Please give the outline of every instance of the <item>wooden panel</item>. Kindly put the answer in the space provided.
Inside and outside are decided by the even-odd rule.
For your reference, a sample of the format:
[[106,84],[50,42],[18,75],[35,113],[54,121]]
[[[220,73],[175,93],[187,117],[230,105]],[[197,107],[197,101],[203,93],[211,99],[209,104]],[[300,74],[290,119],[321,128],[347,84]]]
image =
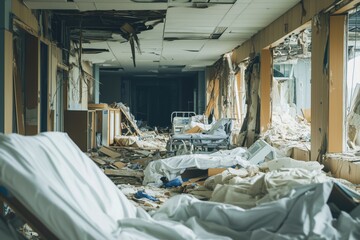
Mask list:
[[329,16],[324,14],[319,17],[319,25],[313,24],[312,35],[312,47],[311,70],[312,68],[311,77],[312,80],[311,85],[311,160],[320,160],[321,154],[326,152],[327,146],[329,106],[329,86],[328,82],[327,55],[327,49],[326,49],[328,37],[327,32],[327,27],[329,23]]
[[261,105],[260,114],[260,129],[261,133],[265,132],[268,128],[268,127],[271,122],[271,105],[270,94],[271,90],[272,72],[272,60],[271,51],[267,49],[265,49],[261,51],[261,55],[260,82],[260,107]]
[[345,32],[346,16],[344,15],[330,16],[330,25],[329,56],[329,69],[330,73],[329,76],[330,80],[329,93],[329,134],[328,141],[329,139],[328,152],[343,152],[345,146],[344,133],[345,133],[344,126],[344,103],[345,105],[344,97],[345,71],[345,59],[346,55],[345,48],[346,45],[345,40]]
[[12,0],[12,4],[11,5],[12,9],[12,13],[32,30],[31,32],[38,33],[39,31],[39,26],[38,22],[36,18],[32,13],[32,11],[23,4],[22,1],[18,0]]
[[64,130],[70,137],[78,146],[82,151],[86,152],[88,149],[88,111],[65,111],[64,118]]
[[4,98],[5,102],[4,107],[4,133],[12,133],[13,117],[13,60],[13,37],[11,32],[4,30],[4,44],[5,42],[4,57],[5,60],[4,65]]

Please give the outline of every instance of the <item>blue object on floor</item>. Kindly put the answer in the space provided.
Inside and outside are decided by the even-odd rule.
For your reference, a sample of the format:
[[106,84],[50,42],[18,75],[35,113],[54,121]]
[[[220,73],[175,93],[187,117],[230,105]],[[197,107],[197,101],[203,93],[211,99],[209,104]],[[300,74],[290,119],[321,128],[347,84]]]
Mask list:
[[9,193],[7,189],[5,187],[1,186],[0,187],[0,194],[4,196],[5,197],[9,197]]
[[176,178],[164,184],[165,189],[166,188],[177,187],[182,185],[183,181],[182,182],[181,178]]
[[135,198],[139,199],[142,198],[146,198],[153,201],[159,201],[158,199],[154,197],[149,195],[146,193],[144,192],[146,191],[140,191],[140,190],[134,194]]

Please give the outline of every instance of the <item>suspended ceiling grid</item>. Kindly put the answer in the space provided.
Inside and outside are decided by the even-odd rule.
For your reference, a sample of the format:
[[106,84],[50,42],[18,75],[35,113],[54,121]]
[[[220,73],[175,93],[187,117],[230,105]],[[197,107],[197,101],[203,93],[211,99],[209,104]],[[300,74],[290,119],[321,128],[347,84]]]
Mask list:
[[[31,9],[74,10],[84,11],[103,10],[117,10],[121,11],[132,10],[166,10],[166,17],[164,23],[157,24],[153,29],[139,34],[141,53],[136,53],[136,68],[133,64],[130,43],[121,38],[117,41],[92,42],[83,45],[83,48],[101,48],[106,49],[110,51],[97,54],[84,54],[83,58],[105,67],[116,67],[125,72],[147,72],[196,71],[211,65],[220,58],[222,54],[230,51],[245,41],[272,22],[300,1],[298,0],[238,0],[234,3],[230,0],[214,0],[206,1],[198,0],[192,1],[172,0],[166,1],[95,0],[75,0],[71,2],[64,0],[25,0],[24,3]],[[216,33],[221,37],[213,39]]]

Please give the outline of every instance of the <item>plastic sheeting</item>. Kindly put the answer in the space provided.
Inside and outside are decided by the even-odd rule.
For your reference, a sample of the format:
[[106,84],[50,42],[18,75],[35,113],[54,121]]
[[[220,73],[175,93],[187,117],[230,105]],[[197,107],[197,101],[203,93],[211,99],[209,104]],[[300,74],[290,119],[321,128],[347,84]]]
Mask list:
[[330,239],[360,239],[360,211],[358,207],[351,214],[341,213],[338,219],[334,220],[326,203],[331,191],[333,183],[329,182],[311,185],[293,189],[289,195],[275,201],[247,210],[231,205],[200,201],[187,195],[180,195],[170,199],[157,211],[151,216],[140,209],[135,208],[129,201],[86,155],[81,152],[65,133],[46,133],[33,137],[25,137],[17,135],[0,135],[0,182],[56,235],[61,239],[248,239],[317,239],[321,238]]
[[237,164],[244,165],[250,165],[246,160],[246,150],[242,148],[234,148],[236,149],[219,151],[211,154],[198,154],[184,155],[176,156],[164,159],[157,160],[149,163],[144,172],[144,179],[143,183],[144,185],[152,183],[158,186],[162,185],[160,178],[166,176],[170,181],[178,176],[188,168],[195,167],[199,169],[203,169],[225,167],[229,167]]

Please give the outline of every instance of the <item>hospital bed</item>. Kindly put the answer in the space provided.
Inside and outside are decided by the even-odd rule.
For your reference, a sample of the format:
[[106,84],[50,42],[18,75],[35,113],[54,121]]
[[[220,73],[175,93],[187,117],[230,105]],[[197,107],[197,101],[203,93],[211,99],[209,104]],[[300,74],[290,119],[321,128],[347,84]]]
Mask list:
[[231,143],[230,139],[232,127],[233,119],[229,118],[224,118],[219,120],[213,125],[209,131],[201,133],[191,133],[175,134],[171,135],[168,141],[167,146],[169,152],[178,155],[191,153],[198,152],[209,152],[222,149],[229,149]]

